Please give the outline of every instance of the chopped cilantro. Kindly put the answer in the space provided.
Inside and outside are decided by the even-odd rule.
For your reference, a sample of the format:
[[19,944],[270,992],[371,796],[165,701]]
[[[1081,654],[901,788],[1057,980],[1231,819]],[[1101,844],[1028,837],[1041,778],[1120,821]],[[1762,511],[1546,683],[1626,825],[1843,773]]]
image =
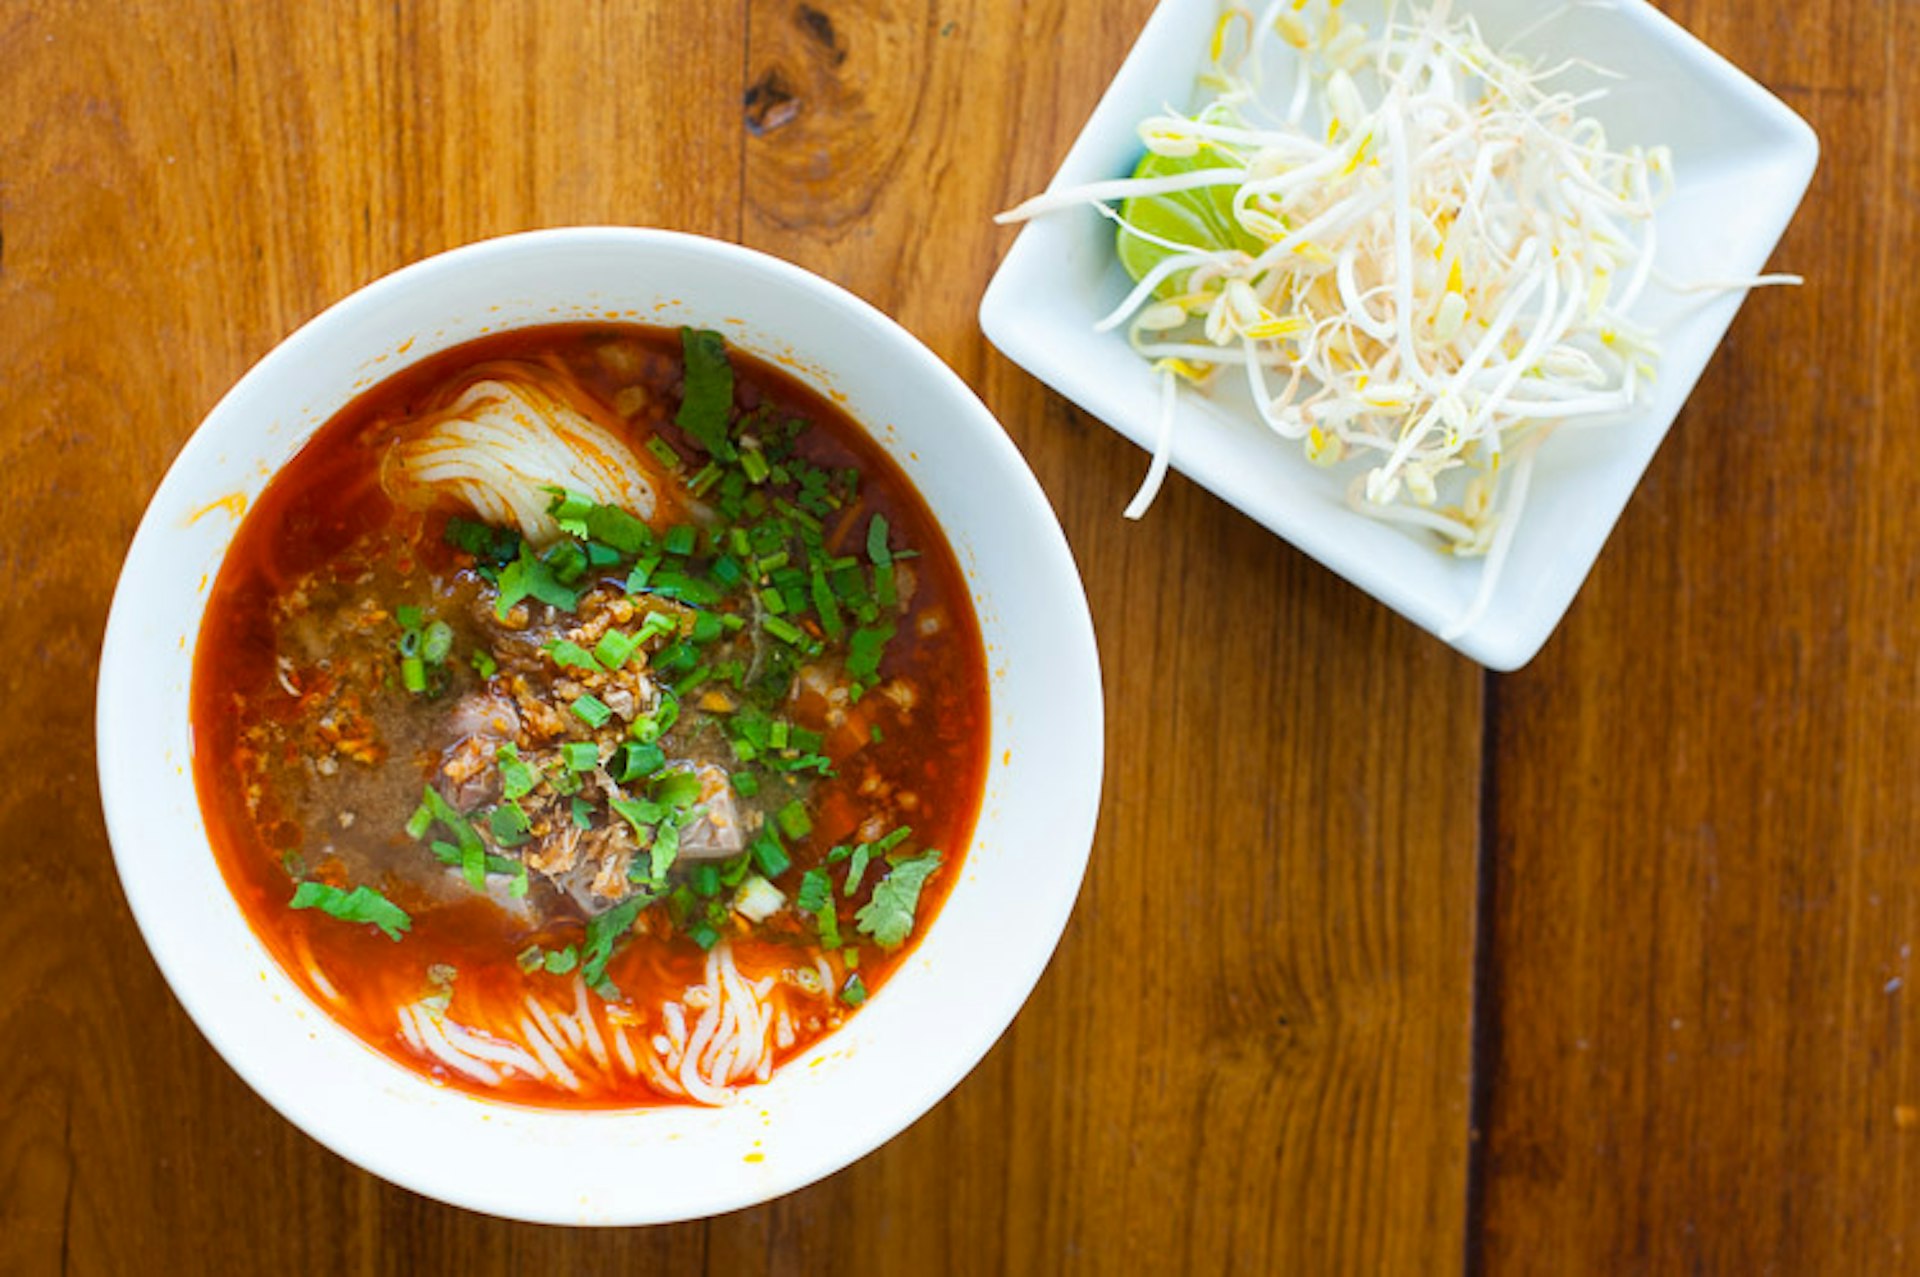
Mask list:
[[481,564],[499,566],[511,562],[519,553],[521,538],[516,532],[456,516],[449,519],[442,535],[450,545],[470,555]]
[[657,777],[652,784],[650,794],[655,803],[668,808],[681,808],[691,806],[700,796],[702,783],[697,773],[691,770],[682,769],[669,772]]
[[525,843],[530,835],[530,820],[523,808],[513,798],[508,798],[492,811],[488,819],[489,827],[496,843],[503,848],[517,847]]
[[640,912],[653,901],[653,897],[644,891],[588,920],[581,972],[583,980],[606,1001],[619,997],[618,990],[605,978],[605,969],[618,944],[631,929]]
[[724,339],[716,332],[683,328],[681,332],[684,362],[683,397],[674,422],[711,455],[722,461],[733,459],[734,451],[727,438],[728,419],[733,399],[733,372],[727,360]]
[[578,594],[561,583],[550,566],[534,555],[530,547],[522,542],[518,557],[501,569],[498,580],[498,595],[495,602],[495,616],[504,621],[516,605],[528,597],[568,612],[574,611],[578,602]]
[[884,948],[897,948],[912,931],[918,899],[926,880],[941,864],[939,851],[929,851],[919,857],[899,861],[874,889],[869,903],[858,911],[856,918],[860,932],[872,938]]
[[341,921],[374,925],[396,943],[411,926],[410,916],[375,889],[362,885],[347,891],[317,881],[303,881],[298,885],[289,905],[295,909],[317,909]]
[[510,742],[500,746],[496,753],[496,759],[502,780],[503,794],[509,800],[517,799],[531,793],[538,781],[533,769],[520,760],[516,746]]
[[797,909],[804,913],[813,914],[832,904],[832,891],[830,878],[823,868],[808,869],[803,875],[795,899]]
[[852,974],[841,990],[840,997],[845,1004],[851,1007],[857,1007],[863,1004],[869,996],[861,977],[857,974]]
[[862,682],[870,682],[877,678],[879,665],[887,643],[894,637],[895,627],[890,623],[877,626],[862,626],[855,630],[849,641],[849,649],[845,664],[848,673]]
[[613,506],[595,505],[586,515],[586,526],[592,538],[628,556],[638,555],[651,546],[653,539],[650,529],[643,521],[625,510]]
[[876,566],[887,566],[891,564],[892,558],[887,542],[889,527],[884,515],[876,513],[869,524],[866,545],[869,557]]

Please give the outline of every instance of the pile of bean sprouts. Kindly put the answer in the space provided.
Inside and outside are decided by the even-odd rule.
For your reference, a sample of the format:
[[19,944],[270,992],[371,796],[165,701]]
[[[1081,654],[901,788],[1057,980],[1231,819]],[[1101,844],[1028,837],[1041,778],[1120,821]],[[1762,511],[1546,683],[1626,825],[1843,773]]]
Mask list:
[[[1475,600],[1448,628],[1449,639],[1470,629],[1486,610],[1518,526],[1538,445],[1562,423],[1615,418],[1634,407],[1653,378],[1659,347],[1629,316],[1654,270],[1656,205],[1672,187],[1666,148],[1612,148],[1600,123],[1583,112],[1605,92],[1556,89],[1574,63],[1539,68],[1490,48],[1471,18],[1454,18],[1447,0],[1403,16],[1393,3],[1376,31],[1348,19],[1339,0],[1273,0],[1260,15],[1231,8],[1214,33],[1207,104],[1192,116],[1157,114],[1138,128],[1153,155],[1191,160],[1191,170],[1052,190],[1000,216],[1005,222],[1089,205],[1164,252],[1099,329],[1127,325],[1131,343],[1162,375],[1161,413],[1151,468],[1126,516],[1141,518],[1163,482],[1170,453],[1177,382],[1201,384],[1237,367],[1265,424],[1320,466],[1365,461],[1346,493],[1352,509],[1434,534],[1446,553],[1486,558]],[[1145,197],[1228,187],[1242,245],[1181,243],[1128,220]],[[1292,62],[1291,91],[1269,91],[1283,63]]]

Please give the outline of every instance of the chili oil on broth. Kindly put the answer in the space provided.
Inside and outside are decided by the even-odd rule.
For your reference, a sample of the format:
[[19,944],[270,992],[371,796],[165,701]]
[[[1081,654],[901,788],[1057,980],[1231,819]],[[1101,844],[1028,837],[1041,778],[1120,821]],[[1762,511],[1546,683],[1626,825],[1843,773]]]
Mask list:
[[[740,615],[739,629],[695,653],[699,668],[730,652],[797,650],[769,632],[766,602],[738,593],[695,608],[614,585],[630,564],[590,569],[578,614],[526,599],[524,626],[501,625],[477,556],[448,544],[448,531],[472,528],[458,502],[393,492],[396,440],[484,375],[517,369],[622,434],[634,451],[672,447],[678,475],[659,467],[656,542],[677,515],[693,526],[752,524],[715,511],[732,475],[692,499],[687,481],[712,481],[699,442],[674,424],[686,374],[680,333],[597,323],[520,330],[464,344],[402,371],[344,408],[271,482],[239,529],[210,596],[191,687],[196,782],[216,857],[252,928],[298,985],[369,1045],[440,1082],[490,1097],[538,1105],[618,1107],[725,1098],[711,1077],[754,1061],[731,1085],[750,1085],[830,1031],[884,984],[937,913],[968,845],[984,782],[988,726],[985,654],[960,569],[929,511],[895,463],[839,409],[784,372],[733,349],[732,438],[805,420],[791,452],[819,473],[860,476],[820,520],[825,562],[853,563],[871,595],[880,574],[866,541],[880,515],[900,603],[875,621],[895,628],[862,695],[850,695],[846,637],[829,644],[817,606],[780,615],[826,652],[795,664],[789,692],[762,708],[723,676],[686,691],[680,720],[656,740],[673,769],[693,765],[705,811],[713,770],[724,774],[744,852],[670,867],[660,901],[640,904],[591,992],[585,980],[591,917],[612,920],[637,897],[600,897],[577,871],[558,875],[486,873],[482,892],[432,848],[460,841],[444,823],[411,837],[426,785],[469,815],[504,806],[499,741],[536,760],[562,745],[633,740],[644,702],[595,731],[554,690],[575,680],[540,646],[578,629],[582,612],[630,636],[656,611],[681,625],[634,656],[656,688],[687,676],[650,667],[703,613]],[[904,941],[885,948],[860,923],[895,860],[923,868],[931,850],[941,859],[921,887]],[[830,776],[773,770],[800,751],[739,744],[754,709],[795,733],[817,733]],[[359,886],[376,891],[410,922],[397,941],[378,925],[290,904],[301,891],[338,903]],[[447,653],[420,694],[403,677],[404,606],[422,611],[414,633],[441,621]],[[581,787],[592,831],[634,827],[611,809],[608,788],[645,800],[648,784],[620,785],[593,775]],[[535,739],[526,706],[503,687],[518,677],[557,709],[560,735]],[[731,906],[745,881],[757,875],[780,892],[780,907],[756,923]],[[484,817],[476,827],[488,855],[525,864],[534,852],[499,845]],[[825,910],[800,911],[811,874],[830,884]],[[771,829],[788,865],[768,864],[751,844]],[[650,872],[651,852],[634,846],[625,872]],[[718,935],[694,935],[689,892],[699,913]],[[778,818],[798,801],[806,831]],[[487,714],[504,702],[520,730]]]

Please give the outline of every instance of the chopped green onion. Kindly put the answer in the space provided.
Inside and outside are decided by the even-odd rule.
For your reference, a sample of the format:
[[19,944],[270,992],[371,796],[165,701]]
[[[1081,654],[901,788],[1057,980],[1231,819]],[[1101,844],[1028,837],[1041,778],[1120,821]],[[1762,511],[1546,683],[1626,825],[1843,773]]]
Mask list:
[[622,743],[616,752],[614,774],[616,780],[624,784],[637,779],[651,776],[664,766],[666,759],[664,750],[656,744],[633,741]]
[[764,826],[750,848],[756,864],[763,876],[771,880],[779,876],[791,867],[791,860],[775,834]]
[[599,747],[592,742],[568,742],[561,745],[560,750],[564,766],[571,772],[588,772],[594,770],[599,764]]
[[780,616],[773,615],[761,618],[761,626],[765,631],[784,642],[794,646],[803,646],[809,641],[803,631]]
[[419,656],[405,656],[401,662],[401,673],[403,685],[408,692],[416,694],[423,693],[427,687],[424,664]]
[[742,447],[739,453],[739,463],[743,471],[751,482],[757,485],[765,482],[770,474],[770,468],[758,447]]
[[678,471],[683,467],[683,461],[676,449],[664,439],[657,435],[653,435],[647,441],[644,447],[670,471]]
[[791,839],[798,840],[806,838],[812,831],[811,820],[802,802],[797,798],[784,805],[776,814],[776,821],[782,833]]
[[445,621],[435,620],[426,629],[422,640],[421,657],[427,664],[442,664],[452,649],[453,631]]
[[658,554],[637,560],[625,584],[626,591],[630,594],[638,594],[648,586],[651,575],[659,566],[661,558]]
[[544,649],[551,657],[558,667],[579,669],[596,673],[603,668],[592,654],[569,640],[557,639],[546,644]]
[[586,693],[571,703],[572,711],[590,726],[597,729],[605,724],[612,717],[612,711],[606,704],[590,693]]
[[759,779],[750,771],[739,771],[732,774],[731,781],[734,790],[742,797],[751,798],[757,795],[759,791]]
[[690,525],[682,524],[671,527],[663,538],[662,548],[668,553],[684,557],[693,554],[696,542],[696,530]]
[[498,665],[491,653],[484,649],[476,649],[471,656],[471,665],[482,679],[491,679],[498,671]]
[[654,638],[677,633],[680,627],[680,620],[675,614],[665,611],[656,611],[648,614],[635,637],[637,643],[644,643]]
[[668,673],[680,673],[692,668],[698,662],[699,652],[689,641],[682,639],[669,644],[654,655],[650,663],[653,669]]
[[625,665],[642,642],[641,638],[618,630],[608,630],[598,641],[592,654],[599,665],[610,671],[617,671]]

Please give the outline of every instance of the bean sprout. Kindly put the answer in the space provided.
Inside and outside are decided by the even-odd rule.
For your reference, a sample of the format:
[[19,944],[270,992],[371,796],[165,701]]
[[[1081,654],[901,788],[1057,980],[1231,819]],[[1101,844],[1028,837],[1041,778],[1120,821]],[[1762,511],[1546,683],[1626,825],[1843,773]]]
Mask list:
[[[1205,106],[1193,116],[1155,115],[1138,126],[1147,153],[1134,177],[1048,192],[1000,216],[1006,222],[1090,204],[1118,224],[1121,257],[1138,284],[1100,328],[1128,325],[1129,343],[1154,366],[1167,393],[1177,380],[1201,386],[1236,368],[1262,421],[1319,467],[1366,461],[1347,493],[1354,511],[1430,533],[1446,553],[1486,559],[1476,597],[1442,637],[1457,638],[1486,612],[1518,523],[1536,450],[1563,422],[1616,417],[1636,407],[1654,377],[1659,346],[1628,314],[1653,277],[1657,205],[1673,188],[1666,147],[1614,149],[1586,108],[1601,95],[1553,88],[1568,65],[1542,69],[1489,48],[1471,17],[1454,19],[1448,0],[1369,30],[1343,15],[1341,0],[1275,0],[1259,15],[1229,9],[1215,32]],[[1171,400],[1163,398],[1149,475],[1126,515],[1141,518],[1163,481],[1173,436]],[[1295,65],[1292,87],[1279,95],[1270,74],[1282,57]],[[1788,275],[1721,286],[1800,281]]]

